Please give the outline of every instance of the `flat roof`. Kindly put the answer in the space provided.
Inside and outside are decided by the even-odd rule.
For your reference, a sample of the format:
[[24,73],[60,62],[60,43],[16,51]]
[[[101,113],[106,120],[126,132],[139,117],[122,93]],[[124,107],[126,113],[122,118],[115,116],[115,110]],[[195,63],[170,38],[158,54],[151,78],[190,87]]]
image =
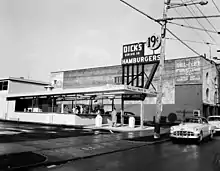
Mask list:
[[65,89],[55,89],[47,91],[31,92],[27,92],[14,94],[10,94],[7,96],[7,100],[12,100],[16,98],[40,96],[47,96],[66,95],[80,94],[85,95],[92,95],[101,93],[103,95],[113,95],[132,94],[145,94],[150,97],[156,97],[157,94],[156,91],[151,91],[147,89],[140,88],[132,86],[124,85],[107,85],[103,86],[93,87],[83,88]]
[[6,77],[4,78],[0,78],[0,81],[7,80],[16,81],[29,83],[38,84],[44,85],[48,85],[51,83],[42,81],[27,79],[22,77],[18,78],[20,77]]

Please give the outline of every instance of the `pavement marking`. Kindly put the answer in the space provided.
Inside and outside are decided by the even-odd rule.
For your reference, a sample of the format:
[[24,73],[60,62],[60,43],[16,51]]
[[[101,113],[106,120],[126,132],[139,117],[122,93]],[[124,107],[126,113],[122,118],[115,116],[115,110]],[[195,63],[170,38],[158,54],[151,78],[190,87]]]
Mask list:
[[0,131],[0,135],[7,135],[20,134],[21,132],[7,131]]
[[4,128],[4,129],[13,131],[24,132],[35,132],[32,130],[25,129],[15,128]]
[[64,128],[61,130],[77,130],[74,128]]
[[52,131],[47,131],[47,133],[56,133],[58,132]]

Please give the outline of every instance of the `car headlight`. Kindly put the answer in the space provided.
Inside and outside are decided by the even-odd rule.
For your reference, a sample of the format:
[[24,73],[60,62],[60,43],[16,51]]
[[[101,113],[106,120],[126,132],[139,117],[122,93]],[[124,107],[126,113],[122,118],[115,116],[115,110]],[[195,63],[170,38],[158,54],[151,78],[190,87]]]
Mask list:
[[174,127],[172,127],[171,126],[170,131],[174,131]]

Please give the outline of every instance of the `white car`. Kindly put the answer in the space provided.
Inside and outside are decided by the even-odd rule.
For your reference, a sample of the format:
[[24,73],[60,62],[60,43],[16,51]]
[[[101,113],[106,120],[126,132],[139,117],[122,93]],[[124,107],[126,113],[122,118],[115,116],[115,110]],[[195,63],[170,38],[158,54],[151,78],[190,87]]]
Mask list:
[[214,116],[210,116],[207,118],[209,123],[210,124],[214,126],[215,127],[215,131],[218,132],[220,132],[220,116],[216,116],[218,115]]
[[215,134],[215,127],[209,124],[207,120],[203,117],[189,117],[191,118],[186,118],[182,123],[176,126],[172,126],[170,129],[170,136],[173,142],[178,139],[192,139],[197,140],[198,144],[199,143],[206,137],[209,137],[211,140],[213,137],[214,132]]

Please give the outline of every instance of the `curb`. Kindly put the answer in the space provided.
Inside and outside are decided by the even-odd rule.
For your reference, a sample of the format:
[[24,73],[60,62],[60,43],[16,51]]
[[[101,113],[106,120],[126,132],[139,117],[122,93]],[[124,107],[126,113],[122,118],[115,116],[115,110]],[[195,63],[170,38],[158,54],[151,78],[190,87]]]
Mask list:
[[[157,141],[151,142],[147,142],[143,144],[137,144],[136,146],[132,147],[125,148],[111,151],[107,152],[105,152],[97,154],[90,155],[82,157],[76,157],[71,159],[63,160],[52,162],[48,162],[48,163],[46,162],[34,165],[21,167],[18,169],[28,169],[32,168],[43,167],[52,168],[60,165],[65,164],[69,162],[78,161],[78,160],[87,159],[94,157],[96,157],[109,154],[120,152],[126,151],[139,148],[150,145],[159,144],[161,144],[165,142],[170,141],[170,138],[165,138],[167,139],[162,139]],[[41,154],[40,151],[35,153],[40,154]],[[10,169],[13,170],[15,169]]]

